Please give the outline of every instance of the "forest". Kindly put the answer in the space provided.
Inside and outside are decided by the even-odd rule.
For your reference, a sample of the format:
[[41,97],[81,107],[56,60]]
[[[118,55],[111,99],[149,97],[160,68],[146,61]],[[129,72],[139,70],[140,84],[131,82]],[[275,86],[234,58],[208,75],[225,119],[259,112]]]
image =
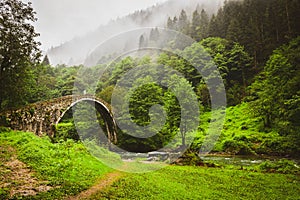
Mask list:
[[[91,93],[111,104],[114,93],[129,101],[129,113],[123,113],[139,126],[148,126],[152,118],[151,109],[153,105],[161,105],[167,117],[160,131],[154,136],[146,138],[136,138],[119,128],[117,146],[131,152],[142,153],[159,150],[165,146],[179,134],[178,140],[172,145],[176,148],[184,148],[190,141],[189,152],[199,152],[207,134],[208,126],[211,121],[226,112],[226,116],[220,136],[210,153],[219,155],[276,156],[287,158],[299,158],[300,152],[300,28],[300,0],[245,0],[239,1],[229,0],[215,13],[208,12],[199,5],[193,12],[182,11],[175,16],[170,16],[166,22],[164,28],[177,31],[192,38],[196,42],[183,49],[176,49],[176,54],[165,52],[154,55],[128,56],[109,64],[105,62],[105,58],[100,58],[97,66],[87,67],[83,65],[69,66],[62,64],[52,66],[47,54],[43,56],[36,39],[39,35],[31,23],[36,21],[35,12],[30,4],[17,0],[0,0],[0,11],[0,113],[34,103],[77,93]],[[95,135],[93,127],[95,123],[105,126],[99,114],[99,122],[90,122],[89,113],[93,112],[93,108],[87,108],[79,113],[68,113],[58,126],[55,137],[51,139],[52,144],[44,141],[46,147],[55,144],[69,145],[75,149],[82,149],[72,115],[81,114],[83,122],[81,126],[86,132],[86,136]],[[206,81],[198,71],[183,57],[187,57],[202,64],[204,68],[210,70],[211,64],[198,52],[203,50],[209,54],[217,68],[223,81],[226,93],[226,108],[221,107],[216,112],[212,112],[211,97]],[[190,118],[186,126],[195,126],[195,129],[183,128],[179,126],[182,115],[178,93],[194,97],[198,103],[190,106],[188,112],[199,110],[200,114],[194,118]],[[147,66],[149,76],[141,77],[136,74],[131,75],[135,82],[130,79],[122,84],[136,86],[136,90],[130,93],[122,93],[122,88],[117,88],[117,83],[126,73],[143,66]],[[176,92],[169,88],[163,87],[153,82],[153,77],[158,77],[167,70],[166,65],[184,76],[170,73],[166,84],[176,88]],[[136,40],[141,48],[148,42],[155,42],[160,35],[161,28],[152,28],[149,35],[142,35]],[[125,194],[118,193],[113,188],[100,196],[107,198],[116,192],[115,199]],[[74,194],[92,184],[87,182],[83,182],[74,189]],[[9,126],[9,120],[1,116],[0,126]],[[136,188],[135,181],[140,181],[144,175],[137,175],[130,180]],[[42,171],[34,161],[22,154],[21,158],[31,160],[32,166],[37,167],[37,171]],[[96,91],[88,87],[96,84]],[[101,79],[95,76],[103,71]],[[52,179],[61,185],[61,179]],[[1,132],[1,127],[0,133],[7,137],[14,137]],[[207,79],[215,79],[214,73]],[[0,197],[6,193],[0,189]],[[92,172],[93,178],[100,175]],[[127,182],[125,177],[119,184]],[[21,138],[16,144],[23,144]],[[137,132],[142,136],[146,132]],[[59,146],[60,151],[66,146]],[[98,79],[97,83],[89,82]],[[193,123],[199,120],[199,124]]]
[[[214,151],[229,152],[239,152],[239,148],[246,148],[246,152],[280,155],[299,155],[299,106],[299,47],[299,39],[298,1],[228,1],[216,14],[210,15],[198,6],[193,13],[186,13],[184,9],[176,16],[170,17],[165,24],[166,28],[173,29],[188,35],[198,42],[180,51],[178,55],[162,53],[154,59],[149,56],[139,57],[127,57],[109,67],[113,70],[106,70],[97,86],[96,95],[110,103],[114,86],[123,74],[136,67],[147,64],[153,66],[152,74],[159,73],[157,67],[161,65],[170,66],[185,76],[178,84],[183,91],[186,84],[191,85],[200,103],[201,112],[210,112],[210,97],[205,81],[180,55],[187,55],[194,59],[203,59],[196,53],[203,47],[208,52],[217,66],[225,85],[228,111],[227,118],[234,117],[239,121],[233,124],[227,119],[228,128],[222,131],[221,140]],[[11,13],[6,10],[2,11],[5,18],[4,25],[10,32],[2,30],[1,46],[6,48],[1,48],[1,95],[0,100],[1,110],[18,107],[35,102],[72,94],[73,90],[78,90],[74,84],[78,70],[84,66],[67,67],[63,65],[51,66],[47,54],[42,61],[38,45],[34,40],[37,35],[32,27],[25,23],[25,20],[35,20],[32,8],[27,7],[24,13]],[[159,149],[173,137],[178,128],[178,122],[180,109],[172,92],[153,83],[139,88],[129,99],[132,104],[130,112],[137,124],[141,125],[149,123],[148,111],[152,105],[161,104],[168,112],[168,118],[164,127],[156,137],[141,140],[132,138],[128,135],[120,132],[119,146],[131,148],[135,152]],[[204,123],[199,124],[196,139],[192,145],[193,150],[197,150],[201,145],[201,140],[205,134],[205,121],[209,121],[209,115],[199,116]],[[85,70],[82,83],[88,85],[95,71],[105,69],[106,63]],[[155,41],[155,37],[160,37],[158,28],[152,30],[148,38],[139,38],[147,41]],[[13,23],[18,15],[21,19],[17,24]],[[247,119],[243,119],[243,115],[247,115]]]

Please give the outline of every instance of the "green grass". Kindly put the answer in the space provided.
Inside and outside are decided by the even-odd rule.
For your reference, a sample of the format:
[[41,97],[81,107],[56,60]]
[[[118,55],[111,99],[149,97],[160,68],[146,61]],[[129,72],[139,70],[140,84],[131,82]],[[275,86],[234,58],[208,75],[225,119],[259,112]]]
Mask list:
[[265,174],[258,172],[252,172],[240,170],[222,169],[213,168],[195,167],[170,166],[154,172],[141,174],[129,174],[116,182],[108,189],[91,197],[91,199],[273,199],[299,199],[300,189],[300,180],[299,176],[278,174]]
[[[128,173],[106,190],[92,197],[92,199],[300,199],[300,183],[299,170],[295,168],[293,162],[282,160],[276,163],[266,162],[254,169],[240,170],[235,167],[226,166],[221,168],[188,167],[170,166],[153,172],[134,174]],[[107,160],[110,166],[119,166],[118,158],[104,150],[94,146],[93,141],[87,141],[86,145],[69,140],[65,136],[71,123],[64,123],[59,127],[65,135],[61,138],[57,138],[60,142],[53,144],[48,137],[41,138],[29,133],[12,131],[0,128],[0,178],[6,178],[9,173],[3,163],[9,160],[12,155],[16,154],[18,159],[24,162],[35,172],[35,176],[40,180],[46,180],[53,189],[33,197],[25,197],[21,199],[60,199],[66,196],[75,195],[91,186],[105,174],[112,170],[89,153]],[[259,117],[253,117],[248,104],[244,103],[238,106],[226,108],[226,120],[220,137],[214,148],[214,152],[225,152],[231,154],[270,154],[285,155],[292,144],[288,142],[274,130],[264,130]],[[210,121],[211,113],[202,113],[201,118],[201,131],[192,146],[193,150],[199,148],[204,138],[203,134],[207,128]],[[128,171],[150,171],[159,166],[135,162],[127,164]],[[10,187],[0,188],[0,199],[8,198]],[[214,113],[214,118],[219,119],[222,111]],[[86,146],[90,147],[90,151],[86,150]],[[262,173],[264,171],[273,173]],[[282,174],[272,172],[288,173]],[[296,169],[297,173],[292,174]]]
[[[295,155],[295,150],[296,148],[291,139],[279,135],[278,131],[270,129],[268,130],[263,127],[262,121],[259,117],[255,117],[251,111],[251,106],[247,103],[243,103],[236,106],[230,107],[226,109],[226,116],[224,125],[217,143],[215,145],[213,151],[218,152],[224,152],[229,154],[248,155],[264,154],[271,155]],[[207,112],[201,114],[200,118],[201,122],[200,126],[200,130],[192,147],[194,149],[199,149],[205,137],[204,136],[207,130],[207,128],[211,120],[211,113]],[[221,111],[216,111],[213,116],[218,122],[221,117]]]
[[[186,166],[169,166],[162,169],[147,173],[127,173],[105,190],[91,197],[91,199],[299,199],[300,189],[300,179],[299,175],[271,173],[252,172],[248,170],[240,170],[228,167],[222,168],[188,167]],[[22,199],[61,199],[64,197],[77,194],[81,191],[90,187],[105,174],[112,170],[102,164],[88,152],[84,146],[80,143],[76,143],[70,140],[60,143],[52,144],[48,138],[40,138],[31,133],[9,131],[0,133],[0,139],[1,153],[0,157],[1,177],[6,177],[8,173],[5,169],[3,163],[9,160],[12,155],[17,155],[18,159],[26,163],[35,172],[35,176],[40,180],[46,180],[53,189],[44,193],[40,193],[36,196],[22,197]],[[142,164],[134,163],[128,163],[126,167],[140,171],[143,169],[150,170],[157,166],[149,164]],[[0,199],[7,199],[9,194],[9,187],[0,189]],[[267,163],[262,166],[263,170],[274,169],[273,164]]]
[[[38,137],[31,133],[9,131],[9,132],[0,132],[0,147],[11,147],[16,150],[17,158],[28,165],[32,170],[36,172],[35,175],[39,180],[44,180],[48,181],[48,185],[53,186],[54,189],[44,193],[41,193],[34,197],[29,197],[29,199],[53,199],[62,198],[63,196],[76,194],[90,187],[98,179],[111,170],[91,155],[86,149],[83,144],[77,143],[71,140],[65,142],[53,144],[47,137],[43,138]],[[3,162],[10,154],[10,152],[1,151],[1,155]],[[1,189],[0,193],[4,194],[7,189]]]

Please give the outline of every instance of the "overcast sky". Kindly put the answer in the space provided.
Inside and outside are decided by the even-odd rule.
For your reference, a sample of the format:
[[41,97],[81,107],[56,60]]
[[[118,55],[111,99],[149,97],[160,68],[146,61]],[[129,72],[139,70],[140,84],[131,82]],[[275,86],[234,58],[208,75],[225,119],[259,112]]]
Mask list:
[[42,43],[42,49],[46,50],[52,46],[56,46],[77,36],[79,36],[97,28],[100,24],[105,24],[112,19],[124,16],[137,10],[143,9],[167,0],[32,0],[33,7],[37,13],[38,22],[35,23],[36,31],[40,33],[41,35],[39,39]]

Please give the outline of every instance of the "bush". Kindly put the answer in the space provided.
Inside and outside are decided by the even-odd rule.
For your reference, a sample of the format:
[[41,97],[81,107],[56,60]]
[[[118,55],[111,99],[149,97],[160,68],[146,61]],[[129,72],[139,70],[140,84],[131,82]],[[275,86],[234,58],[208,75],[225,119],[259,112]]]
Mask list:
[[299,148],[291,138],[285,137],[279,137],[272,139],[268,139],[264,140],[259,149],[257,150],[261,153],[265,153],[271,155],[278,155],[282,156],[287,155],[296,155],[297,157],[299,150]]
[[299,174],[300,172],[300,168],[294,161],[285,159],[282,159],[278,161],[266,161],[260,164],[259,166],[260,170],[261,170],[265,172],[275,172],[287,174]]
[[9,194],[10,194],[9,188],[0,188],[0,199],[8,199],[9,198]]
[[179,165],[182,166],[198,166],[203,165],[203,160],[199,157],[197,153],[190,151],[192,150],[188,150],[184,152],[183,155],[181,155],[178,159],[173,162],[173,164]]
[[229,139],[224,141],[222,147],[223,147],[223,151],[230,154],[239,155],[253,155],[256,153],[249,147],[248,143],[247,143],[243,141],[239,141],[231,139]]
[[8,127],[4,127],[0,126],[0,133],[10,132],[12,130]]
[[56,132],[53,138],[53,142],[67,141],[69,139],[73,139],[75,141],[79,141],[80,139],[75,126],[72,122],[68,122],[70,123],[59,123],[56,127]]

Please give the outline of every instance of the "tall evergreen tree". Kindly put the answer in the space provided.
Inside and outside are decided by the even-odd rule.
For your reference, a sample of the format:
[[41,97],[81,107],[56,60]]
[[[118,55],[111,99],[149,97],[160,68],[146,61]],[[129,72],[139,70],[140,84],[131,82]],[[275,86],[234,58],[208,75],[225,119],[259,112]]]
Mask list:
[[230,23],[227,30],[226,39],[228,39],[228,40],[236,42],[240,41],[240,37],[241,38],[243,34],[240,28],[240,26],[239,21],[235,18],[233,18],[230,22]]
[[173,29],[174,27],[173,20],[169,17],[168,16],[167,25],[168,30],[169,29]]
[[190,33],[191,37],[197,41],[200,41],[200,32],[199,34],[200,26],[201,19],[200,15],[196,9],[193,13],[191,25],[191,28]]
[[203,8],[200,15],[200,38],[203,39],[208,37],[209,23],[209,18],[207,13]]
[[157,27],[155,29],[151,29],[149,39],[151,41],[157,41],[159,38],[159,31]]
[[47,55],[46,54],[42,62],[43,65],[50,65],[50,63],[49,59]]
[[145,39],[144,35],[141,35],[139,39],[139,47],[140,49],[145,47],[147,43],[146,39]]
[[173,18],[172,25],[173,23],[172,29],[177,30],[178,30],[179,25],[178,24],[178,18],[176,16]]
[[189,32],[189,23],[186,12],[185,10],[182,10],[178,19],[178,25],[177,30],[185,34],[188,34]]

